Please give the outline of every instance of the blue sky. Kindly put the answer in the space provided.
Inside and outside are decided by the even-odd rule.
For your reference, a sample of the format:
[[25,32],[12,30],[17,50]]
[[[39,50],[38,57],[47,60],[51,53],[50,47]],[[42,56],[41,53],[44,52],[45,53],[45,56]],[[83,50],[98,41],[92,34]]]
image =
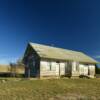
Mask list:
[[98,60],[99,62],[100,58],[100,5],[99,7],[100,1],[98,0],[0,0],[0,64],[7,64],[10,62],[14,62],[23,55],[26,47],[27,43],[31,41],[32,42],[51,45],[52,44],[56,46],[68,49],[74,50],[81,51],[85,53]]

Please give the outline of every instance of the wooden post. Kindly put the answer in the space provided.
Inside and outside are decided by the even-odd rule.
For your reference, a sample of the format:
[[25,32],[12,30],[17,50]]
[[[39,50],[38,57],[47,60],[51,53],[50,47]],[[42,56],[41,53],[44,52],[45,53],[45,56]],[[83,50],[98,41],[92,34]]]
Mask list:
[[60,76],[60,63],[58,63],[59,65],[59,78]]

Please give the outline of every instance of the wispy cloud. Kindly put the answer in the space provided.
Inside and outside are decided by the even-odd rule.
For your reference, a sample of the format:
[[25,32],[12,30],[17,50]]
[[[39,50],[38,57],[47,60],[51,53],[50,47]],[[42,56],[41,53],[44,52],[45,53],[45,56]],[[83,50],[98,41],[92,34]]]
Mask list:
[[97,59],[100,59],[100,55],[98,55],[94,57]]

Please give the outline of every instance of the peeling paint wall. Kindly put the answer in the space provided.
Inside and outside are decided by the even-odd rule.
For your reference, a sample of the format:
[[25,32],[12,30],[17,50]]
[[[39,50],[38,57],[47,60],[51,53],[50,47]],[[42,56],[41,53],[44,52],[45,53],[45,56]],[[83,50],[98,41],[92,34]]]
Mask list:
[[40,61],[40,76],[57,76],[68,75],[69,73],[70,76],[74,76],[79,77],[80,75],[93,76],[95,75],[95,65],[90,65],[82,64],[78,62],[72,61],[74,62],[60,62],[58,63],[54,61],[48,61],[44,60],[46,61]]
[[86,75],[92,77],[96,76],[95,75],[95,65],[91,64],[86,64],[88,65],[84,64],[79,64],[79,71],[80,75]]
[[95,65],[91,64],[81,64],[83,63],[76,64],[78,63],[74,61],[73,63],[72,61],[72,74],[71,72],[72,76],[78,76],[83,75],[87,76],[94,77],[95,73]]
[[[40,61],[40,76],[59,76],[59,64],[58,64],[55,62],[44,61]],[[50,64],[51,64],[51,65],[50,66]],[[50,67],[51,67],[51,68],[50,69]]]
[[[58,76],[65,75],[65,62],[60,62],[58,63],[54,61],[41,61],[40,64],[40,75],[43,76]],[[50,69],[50,67],[51,67],[51,68]]]

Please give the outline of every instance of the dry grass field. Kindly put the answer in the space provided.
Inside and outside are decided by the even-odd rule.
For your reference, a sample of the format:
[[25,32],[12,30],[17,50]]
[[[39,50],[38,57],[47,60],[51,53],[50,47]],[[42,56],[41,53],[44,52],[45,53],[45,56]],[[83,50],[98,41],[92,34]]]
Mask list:
[[[9,65],[0,65],[0,73],[10,73],[11,71],[11,66]],[[15,68],[12,69],[15,70],[16,73],[19,74],[24,74],[24,67],[22,66],[16,66],[16,70]]]
[[25,79],[7,78],[0,78],[0,100],[100,100],[100,79],[53,79],[43,80],[35,79],[29,80]]

